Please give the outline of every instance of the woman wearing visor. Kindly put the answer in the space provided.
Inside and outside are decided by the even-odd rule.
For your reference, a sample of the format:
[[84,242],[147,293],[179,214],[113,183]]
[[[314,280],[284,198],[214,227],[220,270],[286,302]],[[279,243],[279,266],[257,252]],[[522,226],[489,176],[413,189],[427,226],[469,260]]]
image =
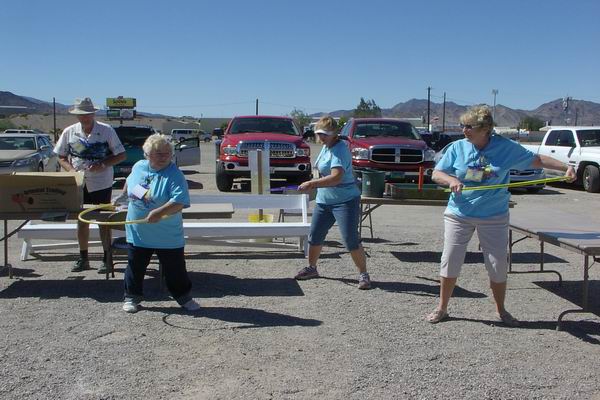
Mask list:
[[309,252],[308,259],[309,265],[298,272],[294,279],[305,280],[319,277],[317,269],[317,264],[325,238],[330,228],[337,222],[343,241],[351,256],[359,272],[358,288],[363,290],[371,288],[371,282],[366,266],[366,257],[361,242],[359,233],[360,211],[360,192],[356,184],[352,171],[351,154],[346,144],[337,135],[337,122],[331,117],[327,116],[320,118],[315,127],[315,132],[320,140],[324,145],[315,163],[321,177],[305,182],[299,186],[299,191],[309,191],[317,188],[316,202],[313,213],[309,238]]

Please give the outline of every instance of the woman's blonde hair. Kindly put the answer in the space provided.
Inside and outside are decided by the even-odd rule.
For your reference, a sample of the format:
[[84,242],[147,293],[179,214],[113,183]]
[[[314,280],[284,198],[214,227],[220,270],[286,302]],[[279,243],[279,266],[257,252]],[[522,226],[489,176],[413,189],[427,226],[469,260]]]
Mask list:
[[159,150],[157,149],[168,147],[172,155],[174,151],[173,145],[169,139],[169,136],[157,133],[155,133],[147,138],[143,145],[143,150],[146,155],[150,153],[153,150]]
[[490,134],[494,126],[494,122],[493,120],[492,113],[489,107],[485,105],[478,105],[469,108],[465,113],[460,116],[460,122],[463,124],[471,125],[475,127],[483,127],[488,129],[488,134]]
[[335,119],[330,116],[324,116],[319,119],[315,125],[315,130],[323,129],[324,130],[330,132],[335,132],[337,135],[337,131],[338,125]]

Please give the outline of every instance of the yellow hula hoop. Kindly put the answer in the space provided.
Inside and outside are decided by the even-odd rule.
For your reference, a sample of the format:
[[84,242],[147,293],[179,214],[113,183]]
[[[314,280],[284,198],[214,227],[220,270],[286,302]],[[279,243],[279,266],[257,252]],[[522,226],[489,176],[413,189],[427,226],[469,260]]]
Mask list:
[[[565,175],[561,177],[548,178],[544,179],[527,181],[519,182],[504,184],[491,185],[483,186],[477,186],[463,187],[462,191],[488,190],[511,187],[519,187],[528,186],[545,183],[554,182],[565,181],[568,179]],[[445,189],[444,192],[450,192],[450,189]]]
[[[85,215],[93,211],[100,210],[115,211],[116,209],[114,205],[110,204],[101,204],[80,212],[78,216],[78,220],[84,223],[90,224],[94,224],[106,226],[126,225],[131,224],[144,224],[149,222],[145,219],[132,220],[124,221],[93,221],[83,218]],[[163,219],[167,218],[175,214],[171,214],[163,217]]]

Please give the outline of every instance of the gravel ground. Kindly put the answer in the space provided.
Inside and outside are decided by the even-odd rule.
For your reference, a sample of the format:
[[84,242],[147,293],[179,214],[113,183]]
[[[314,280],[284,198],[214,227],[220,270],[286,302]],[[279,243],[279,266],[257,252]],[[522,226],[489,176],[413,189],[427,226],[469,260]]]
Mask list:
[[[547,245],[546,267],[560,270],[565,281],[560,288],[551,274],[510,275],[507,308],[524,323],[521,328],[506,328],[495,321],[494,308],[476,240],[471,242],[465,265],[450,308],[451,320],[432,326],[423,317],[435,307],[439,288],[438,265],[442,247],[442,208],[409,206],[401,207],[385,206],[373,213],[376,240],[365,240],[374,290],[357,291],[357,274],[335,228],[330,235],[319,267],[323,278],[299,283],[290,278],[306,263],[298,252],[239,248],[188,246],[188,267],[194,286],[193,293],[204,307],[198,314],[183,313],[169,297],[159,291],[156,270],[148,271],[144,309],[132,316],[121,311],[123,267],[119,264],[117,278],[107,281],[94,270],[77,273],[68,272],[77,250],[46,251],[30,261],[18,261],[20,243],[16,238],[10,239],[10,259],[17,273],[10,281],[4,269],[0,274],[0,399],[356,399],[599,399],[600,291],[597,268],[591,270],[591,303],[595,314],[574,314],[561,332],[555,330],[558,313],[580,303],[581,256]],[[600,223],[600,216],[588,212],[597,208],[598,195],[555,185],[536,195],[518,193],[512,197],[518,204],[513,212],[526,213],[532,209],[561,210],[587,215]],[[206,192],[215,192],[213,148],[203,144],[203,165],[187,175],[193,187],[202,182]],[[538,243],[526,240],[516,246],[516,269],[535,269]],[[94,266],[101,258],[96,249]]]

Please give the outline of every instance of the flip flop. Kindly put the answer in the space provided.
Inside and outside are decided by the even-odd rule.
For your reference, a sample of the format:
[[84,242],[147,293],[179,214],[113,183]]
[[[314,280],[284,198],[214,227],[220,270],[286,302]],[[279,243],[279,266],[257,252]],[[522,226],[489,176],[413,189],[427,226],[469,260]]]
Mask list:
[[520,326],[520,322],[515,318],[507,311],[506,310],[502,312],[497,314],[498,319],[505,325],[509,327],[516,327]]
[[449,314],[445,311],[438,309],[436,309],[426,317],[426,320],[430,323],[435,324],[440,322],[449,318]]

